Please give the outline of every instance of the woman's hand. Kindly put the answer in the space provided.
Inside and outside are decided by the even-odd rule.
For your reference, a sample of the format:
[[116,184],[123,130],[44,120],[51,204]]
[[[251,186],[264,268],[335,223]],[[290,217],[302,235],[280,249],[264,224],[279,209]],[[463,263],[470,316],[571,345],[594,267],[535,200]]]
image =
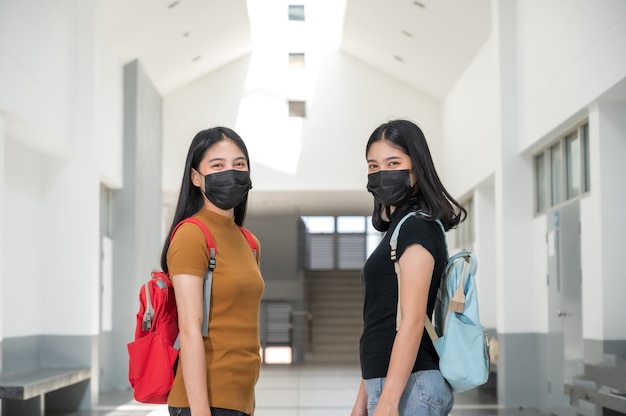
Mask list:
[[373,416],[399,416],[399,403],[396,401],[388,400],[384,394],[382,394],[377,405],[373,414]]
[[351,416],[367,416],[367,393],[365,387],[364,380],[361,380],[356,400],[351,413]]

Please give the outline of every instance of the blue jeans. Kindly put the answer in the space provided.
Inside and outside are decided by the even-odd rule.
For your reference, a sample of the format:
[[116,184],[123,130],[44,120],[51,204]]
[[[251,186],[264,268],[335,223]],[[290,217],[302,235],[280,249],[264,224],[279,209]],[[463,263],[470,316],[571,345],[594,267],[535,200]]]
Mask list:
[[[217,408],[211,407],[211,415],[214,416],[250,416],[242,412],[227,409]],[[191,416],[190,408],[184,408],[168,407],[169,412],[170,416]]]
[[[400,416],[445,416],[449,414],[452,409],[454,402],[453,394],[451,388],[438,370],[427,370],[423,371],[418,371],[410,374],[407,384],[400,400],[399,409]],[[372,415],[378,403],[385,381],[385,377],[380,378],[366,379],[365,386],[368,398],[368,402],[367,407],[369,416]]]

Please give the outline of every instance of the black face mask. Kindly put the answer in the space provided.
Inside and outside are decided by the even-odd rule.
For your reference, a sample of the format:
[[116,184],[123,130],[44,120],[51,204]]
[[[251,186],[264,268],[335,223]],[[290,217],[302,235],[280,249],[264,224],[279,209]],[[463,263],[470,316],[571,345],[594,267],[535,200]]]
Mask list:
[[382,170],[368,175],[368,179],[367,190],[372,193],[374,197],[384,205],[389,206],[399,206],[412,196],[413,188],[410,183],[410,171],[408,170]]
[[205,194],[208,200],[221,209],[226,210],[233,208],[243,201],[252,187],[249,171],[228,170],[205,175]]

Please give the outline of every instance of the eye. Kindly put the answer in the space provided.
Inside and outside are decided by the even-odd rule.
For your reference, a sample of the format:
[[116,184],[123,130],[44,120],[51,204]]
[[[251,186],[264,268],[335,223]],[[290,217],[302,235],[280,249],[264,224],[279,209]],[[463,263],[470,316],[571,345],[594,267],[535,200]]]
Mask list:
[[372,170],[377,168],[378,166],[374,163],[369,163],[368,165],[368,169]]
[[211,165],[212,170],[213,169],[219,169],[223,168],[223,164],[220,162],[218,162]]

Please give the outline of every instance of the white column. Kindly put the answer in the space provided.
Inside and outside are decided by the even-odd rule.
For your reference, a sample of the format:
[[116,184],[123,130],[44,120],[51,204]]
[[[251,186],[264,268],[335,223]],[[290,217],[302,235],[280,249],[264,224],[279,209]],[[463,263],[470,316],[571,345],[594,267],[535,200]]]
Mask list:
[[626,230],[626,218],[623,213],[626,196],[623,191],[626,187],[626,117],[626,103],[603,103],[595,105],[590,109],[589,124],[590,178],[590,194],[588,198],[584,198],[581,204],[582,227],[583,277],[583,307],[585,311],[583,325],[584,339],[601,340],[626,340],[626,331],[619,309],[624,302],[623,295],[626,291],[626,282],[623,265],[623,243]]
[[[5,165],[5,122],[1,113],[0,116],[0,237],[0,317],[0,373],[3,367],[2,358],[3,325],[4,312],[2,307],[5,303],[2,298],[5,294],[3,288],[3,284],[6,274],[5,274],[3,254],[4,254],[5,235],[4,231],[5,211],[4,213],[5,195],[4,185]],[[2,412],[0,408],[0,416]]]
[[494,50],[496,69],[497,95],[499,114],[493,115],[499,117],[497,162],[495,168],[495,206],[497,322],[499,340],[498,403],[506,407],[535,406],[537,401],[537,366],[529,366],[520,363],[534,363],[537,352],[533,337],[537,330],[529,305],[534,297],[532,263],[524,260],[532,257],[532,225],[533,207],[532,162],[520,154],[518,68],[516,35],[518,30],[516,13],[517,5],[515,0],[492,1]]
[[479,296],[480,311],[481,323],[488,329],[497,329],[497,304],[494,290],[497,286],[498,282],[496,270],[496,257],[492,254],[496,252],[494,219],[495,215],[494,198],[494,190],[492,180],[477,187],[474,193],[474,204],[475,234],[478,238],[475,243],[474,250],[479,260],[477,276],[477,285]]

